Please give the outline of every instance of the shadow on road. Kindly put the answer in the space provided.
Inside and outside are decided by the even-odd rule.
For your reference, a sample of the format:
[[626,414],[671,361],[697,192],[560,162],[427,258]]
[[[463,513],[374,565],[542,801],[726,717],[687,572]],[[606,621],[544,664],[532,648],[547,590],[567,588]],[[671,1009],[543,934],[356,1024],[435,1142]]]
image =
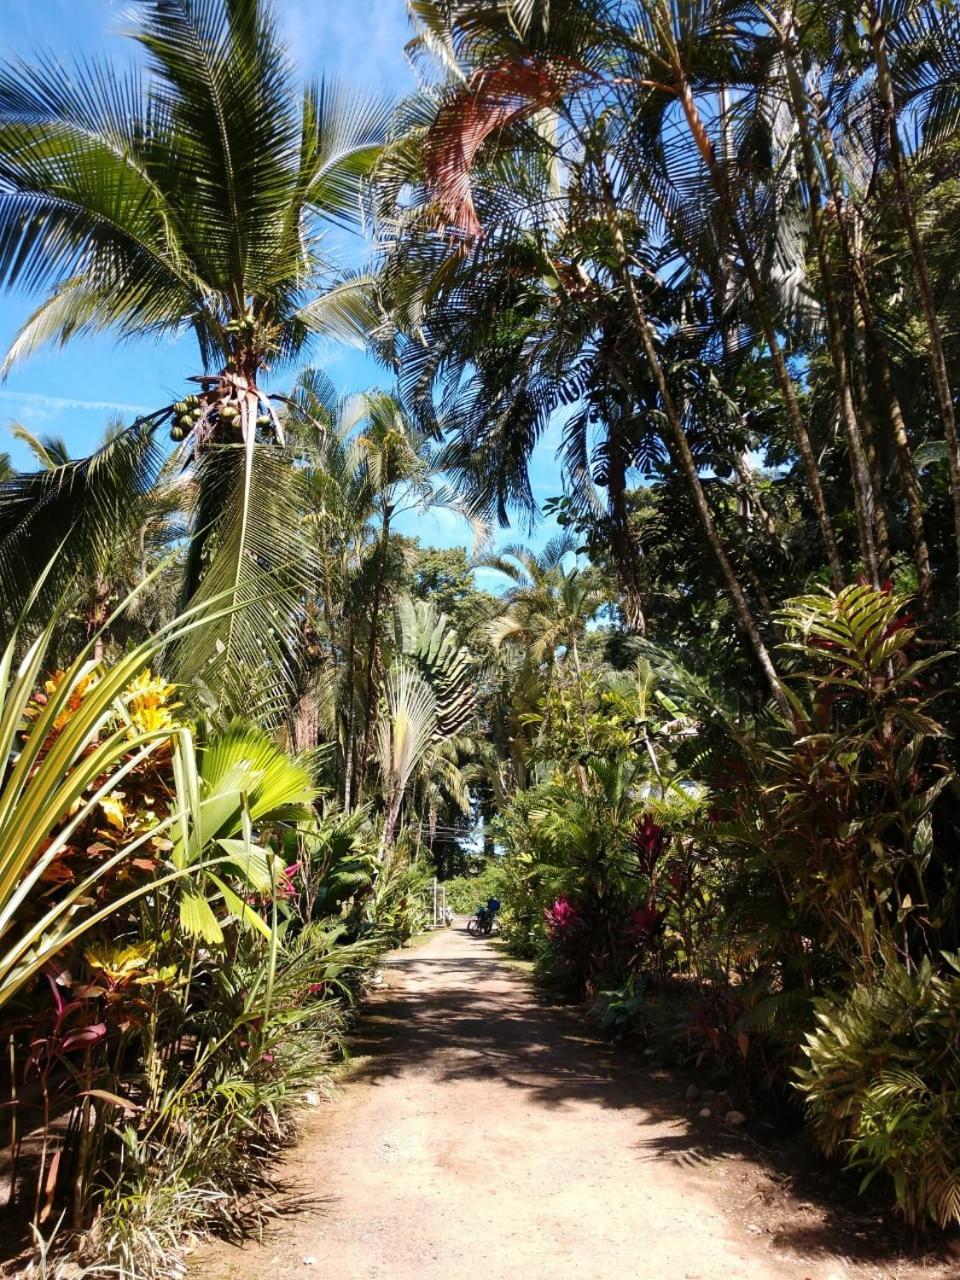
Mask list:
[[[637,1161],[669,1159],[683,1166],[705,1166],[732,1158],[751,1167],[768,1191],[751,1195],[751,1211],[772,1243],[811,1257],[848,1259],[896,1267],[898,1260],[944,1259],[947,1238],[919,1241],[890,1216],[868,1208],[855,1195],[856,1184],[795,1139],[767,1146],[740,1131],[722,1129],[700,1121],[684,1101],[688,1079],[644,1067],[634,1048],[617,1050],[591,1031],[580,1009],[539,1001],[530,982],[496,957],[488,941],[464,936],[462,952],[453,956],[416,952],[398,954],[388,965],[387,984],[366,1007],[351,1040],[351,1052],[357,1059],[350,1078],[376,1085],[405,1074],[420,1072],[454,1088],[462,1081],[495,1078],[509,1088],[524,1091],[531,1105],[550,1111],[585,1102],[635,1114],[624,1122],[637,1124]],[[662,1122],[670,1124],[670,1135],[663,1135]]]

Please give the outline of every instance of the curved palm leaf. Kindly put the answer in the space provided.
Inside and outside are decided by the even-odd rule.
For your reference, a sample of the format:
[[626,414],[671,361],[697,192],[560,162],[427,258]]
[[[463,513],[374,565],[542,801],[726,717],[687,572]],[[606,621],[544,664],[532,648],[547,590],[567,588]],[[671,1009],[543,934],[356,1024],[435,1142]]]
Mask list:
[[[38,442],[44,469],[34,473],[18,473],[0,482],[0,585],[6,606],[15,618],[32,592],[35,583],[43,579],[40,603],[49,609],[76,577],[88,574],[109,557],[117,540],[128,530],[143,526],[164,460],[151,422],[142,421],[112,437],[86,460],[66,461],[56,441]],[[52,548],[64,549],[44,576]]]

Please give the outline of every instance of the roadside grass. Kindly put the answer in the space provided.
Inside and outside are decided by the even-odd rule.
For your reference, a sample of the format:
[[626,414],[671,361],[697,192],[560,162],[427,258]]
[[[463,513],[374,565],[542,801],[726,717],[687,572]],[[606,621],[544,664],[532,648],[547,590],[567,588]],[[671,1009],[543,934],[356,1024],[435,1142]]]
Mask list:
[[499,938],[494,937],[489,940],[491,945],[496,951],[499,959],[506,966],[533,979],[535,973],[535,961],[528,959],[524,959],[517,957],[511,953],[509,946],[506,942]]

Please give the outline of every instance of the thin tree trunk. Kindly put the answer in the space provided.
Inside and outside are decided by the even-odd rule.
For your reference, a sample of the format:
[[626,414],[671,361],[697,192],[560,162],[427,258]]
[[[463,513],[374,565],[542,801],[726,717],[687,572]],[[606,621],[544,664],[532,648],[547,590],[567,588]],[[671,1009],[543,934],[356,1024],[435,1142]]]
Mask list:
[[378,690],[375,686],[376,664],[379,645],[379,617],[382,600],[392,508],[389,502],[385,502],[381,530],[378,571],[371,614],[365,686],[366,690],[365,724],[360,757],[357,782],[358,800],[362,797],[363,790],[372,741],[373,725],[378,703]]
[[105,650],[105,641],[102,629],[107,620],[110,591],[109,584],[98,576],[95,581],[93,597],[87,618],[87,636],[95,635],[92,653],[93,660],[98,662],[103,659]]
[[646,621],[643,596],[643,584],[638,565],[644,551],[630,526],[626,500],[625,466],[619,450],[611,438],[608,465],[608,495],[612,533],[611,548],[614,563],[624,597],[622,611],[624,623],[631,632],[641,636],[646,634]]
[[854,347],[852,369],[865,456],[874,496],[874,519],[878,570],[881,577],[888,577],[891,559],[889,525],[883,493],[882,477],[877,445],[877,436],[867,378],[867,355],[865,326],[862,314],[854,295],[847,298]]
[[356,711],[355,669],[356,651],[355,618],[351,615],[349,627],[348,652],[346,667],[350,698],[347,717],[346,738],[344,749],[344,811],[348,816],[352,810],[352,788],[354,773],[354,762]]
[[877,74],[877,85],[888,141],[891,163],[903,221],[906,230],[929,337],[931,363],[946,441],[954,518],[954,533],[957,550],[957,576],[960,589],[960,456],[955,413],[947,366],[926,257],[919,232],[900,139],[893,85],[887,57],[886,39],[881,7],[877,0],[867,0],[871,42]]
[[932,570],[929,548],[926,538],[923,508],[923,497],[900,403],[895,390],[889,358],[884,342],[871,323],[872,319],[860,296],[859,301],[872,368],[877,386],[885,403],[898,454],[901,483],[907,505],[907,513],[913,547],[913,556],[918,578],[918,592],[924,612],[928,618],[932,615]]
[[84,1212],[86,1205],[86,1191],[92,1136],[92,1125],[91,1121],[92,1101],[89,1092],[92,1082],[91,1062],[92,1058],[89,1046],[84,1051],[83,1079],[86,1089],[82,1101],[79,1106],[79,1127],[76,1145],[76,1162],[74,1171],[73,1190],[72,1221],[73,1230],[79,1232],[84,1224]]
[[380,862],[385,861],[388,852],[392,849],[396,824],[405,793],[398,788],[391,799],[385,816],[380,845]]
[[582,670],[576,637],[574,634],[571,638],[571,655],[574,666],[582,724],[585,736],[588,729],[588,721]]
[[774,607],[755,569],[748,556],[744,555],[742,559],[743,571],[749,583],[755,598],[766,614],[773,615]]
[[809,125],[807,95],[792,50],[788,47],[789,35],[785,32],[779,32],[788,86],[800,139],[800,149],[806,182],[818,264],[820,269],[828,345],[850,461],[861,552],[868,578],[873,586],[879,586],[879,572],[875,538],[875,495],[855,407],[843,335],[839,301],[834,284],[833,270],[823,210],[819,168],[813,148]]
[[[901,406],[894,384],[888,350],[877,321],[864,267],[863,253],[858,230],[860,215],[855,206],[846,200],[822,97],[818,95],[817,108],[821,138],[821,148],[837,218],[837,222],[855,292],[855,305],[859,308],[872,378],[886,412],[899,457],[901,484],[906,502],[921,603],[927,617],[932,616],[932,572],[929,548],[926,538],[922,494]],[[848,215],[857,218],[852,240],[848,224]]]
[[720,539],[709,508],[695,461],[658,355],[649,322],[629,268],[629,258],[609,187],[605,185],[607,215],[623,281],[630,303],[639,337],[653,378],[659,391],[665,414],[670,426],[677,455],[692,492],[696,508],[708,542],[714,554],[756,658],[767,679],[774,697],[785,711],[789,708],[778,674],[764,642],[746,596]]
[[[757,494],[750,472],[747,452],[735,447],[731,452],[733,465],[740,484],[737,494],[737,512],[748,526],[756,509],[760,524],[781,555],[783,548],[774,521]],[[738,326],[731,319],[731,309],[734,296],[734,287],[732,263],[724,241],[721,253],[721,279],[717,291],[722,301],[720,321],[724,363],[730,362],[735,352]],[[718,92],[719,132],[724,170],[728,167],[734,151],[734,143],[731,135],[729,103],[727,87],[722,85]]]
[[674,46],[674,66],[680,103],[697,149],[707,167],[737,245],[750,286],[788,418],[802,461],[829,563],[833,583],[836,589],[842,585],[844,575],[837,542],[823,492],[815,452],[804,422],[794,384],[786,364],[752,250],[731,201],[725,177],[717,162],[713,147],[698,110],[678,52]]

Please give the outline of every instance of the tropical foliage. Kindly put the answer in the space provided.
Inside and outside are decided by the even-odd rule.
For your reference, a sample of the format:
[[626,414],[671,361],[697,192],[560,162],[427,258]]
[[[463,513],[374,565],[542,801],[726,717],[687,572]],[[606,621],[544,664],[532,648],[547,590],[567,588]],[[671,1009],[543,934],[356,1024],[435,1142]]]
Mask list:
[[[271,1161],[292,1133],[291,1105],[314,1102],[380,954],[428,923],[428,878],[446,879],[457,910],[502,897],[505,941],[624,1040],[668,1060],[711,1064],[746,1108],[778,1107],[918,1224],[960,1220],[958,996],[960,937],[956,677],[960,567],[956,249],[960,210],[957,8],[930,0],[800,0],[774,10],[745,0],[409,0],[418,89],[399,103],[300,76],[267,0],[136,0],[134,69],[15,60],[0,71],[0,285],[30,290],[38,305],[5,356],[8,369],[46,345],[100,333],[146,345],[192,334],[198,345],[177,400],[107,432],[88,456],[17,426],[22,471],[0,458],[0,975],[14,1208],[22,1221],[90,1265],[128,1277],[167,1274],[179,1240],[212,1223],[238,1236],[270,1201]],[[384,364],[384,386],[343,393],[309,358],[316,337],[361,343]],[[460,523],[470,548],[425,547],[410,532],[428,511]],[[550,517],[552,536],[496,542],[491,526]],[[556,450],[550,498],[536,502],[549,446]]]
[[[402,392],[425,427],[445,431],[447,461],[491,517],[535,507],[530,465],[542,437],[559,430],[563,491],[546,508],[592,562],[564,569],[541,557],[514,558],[506,609],[487,633],[516,680],[506,719],[510,773],[499,808],[508,934],[571,991],[596,999],[619,1028],[634,1019],[680,1055],[717,1055],[737,1087],[807,1098],[815,1135],[850,1163],[887,1176],[907,1216],[955,1220],[957,1166],[933,1131],[952,1132],[950,1080],[916,1070],[923,1014],[891,1022],[893,1004],[948,1006],[957,936],[953,685],[960,461],[955,423],[956,327],[943,256],[956,214],[956,7],[874,0],[769,8],[751,3],[577,0],[492,4],[421,2],[413,53],[440,73],[399,112],[375,175],[386,323],[379,349],[399,364]],[[907,1069],[883,1075],[883,1027],[905,1029]],[[851,1083],[833,1130],[828,1089],[849,1053]]]

